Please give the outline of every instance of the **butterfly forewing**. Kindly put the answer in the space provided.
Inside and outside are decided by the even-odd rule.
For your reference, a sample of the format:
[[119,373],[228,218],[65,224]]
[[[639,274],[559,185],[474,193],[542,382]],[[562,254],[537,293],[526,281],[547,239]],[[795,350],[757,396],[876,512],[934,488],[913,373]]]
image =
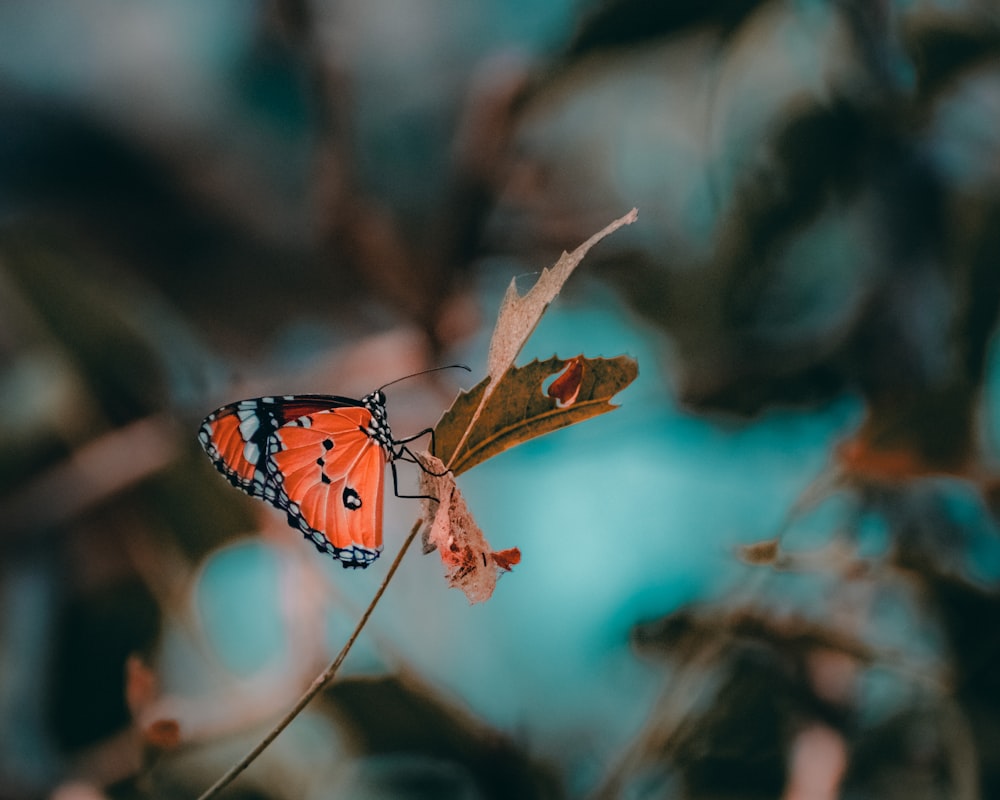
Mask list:
[[276,429],[302,416],[343,404],[343,398],[306,395],[281,397],[266,397],[244,400],[221,407],[206,418],[199,429],[199,440],[216,467],[233,485],[254,496],[270,500],[269,489],[273,490],[266,473],[267,441]]

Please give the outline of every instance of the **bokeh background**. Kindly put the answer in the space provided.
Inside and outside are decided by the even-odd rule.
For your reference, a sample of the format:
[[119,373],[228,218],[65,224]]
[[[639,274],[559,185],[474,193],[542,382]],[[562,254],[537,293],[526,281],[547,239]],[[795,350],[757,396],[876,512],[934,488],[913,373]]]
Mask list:
[[364,572],[321,558],[277,513],[229,488],[197,447],[197,423],[218,404],[265,393],[324,392],[357,396],[404,374],[458,360],[473,367],[392,386],[388,406],[397,435],[433,425],[459,387],[479,380],[499,298],[514,275],[522,282],[635,205],[640,221],[595,247],[529,341],[521,358],[633,355],[641,370],[614,413],[523,445],[462,476],[460,485],[494,548],[520,547],[524,559],[482,606],[445,587],[438,558],[410,551],[342,674],[229,790],[229,798],[988,798],[1000,796],[1000,569],[996,323],[1000,283],[1000,4],[991,0],[481,0],[237,0],[150,2],[0,2],[0,798],[197,797],[260,737],[340,648],[418,512],[415,501],[387,499],[384,558]]

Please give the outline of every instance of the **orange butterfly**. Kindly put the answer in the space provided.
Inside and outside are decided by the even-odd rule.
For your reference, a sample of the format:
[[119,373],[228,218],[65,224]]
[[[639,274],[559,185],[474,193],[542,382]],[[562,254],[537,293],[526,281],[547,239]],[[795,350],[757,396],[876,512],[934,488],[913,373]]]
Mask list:
[[289,524],[298,529],[320,550],[341,561],[344,567],[368,567],[382,550],[382,515],[385,465],[391,465],[395,495],[399,496],[395,461],[405,460],[420,464],[405,444],[434,431],[430,428],[403,439],[394,439],[388,423],[384,385],[359,400],[339,396],[315,394],[277,396],[249,399],[222,406],[203,420],[197,437],[218,470],[236,487],[286,512]]

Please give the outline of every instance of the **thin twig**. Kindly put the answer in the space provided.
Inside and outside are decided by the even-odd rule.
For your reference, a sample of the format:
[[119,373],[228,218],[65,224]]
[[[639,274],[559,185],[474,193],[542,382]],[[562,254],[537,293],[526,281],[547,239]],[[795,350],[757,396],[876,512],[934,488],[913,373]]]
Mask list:
[[626,781],[630,773],[642,766],[644,759],[657,752],[670,753],[681,728],[711,689],[714,676],[718,673],[717,663],[732,638],[730,631],[715,631],[704,640],[695,644],[687,662],[682,664],[671,678],[664,682],[660,697],[656,700],[642,728],[597,787],[588,797],[592,800],[609,800],[623,796]]
[[344,646],[331,663],[313,682],[308,689],[290,710],[254,748],[199,797],[198,800],[208,800],[215,797],[253,762],[327,684],[336,674],[384,593],[389,583],[423,523],[423,519],[417,519],[388,570],[383,580]]

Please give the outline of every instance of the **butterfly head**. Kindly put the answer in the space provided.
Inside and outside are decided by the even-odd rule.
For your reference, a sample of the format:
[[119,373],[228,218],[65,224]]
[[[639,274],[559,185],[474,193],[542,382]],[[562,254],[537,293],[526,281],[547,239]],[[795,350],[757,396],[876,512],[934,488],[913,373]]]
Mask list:
[[[404,453],[409,452],[405,447],[405,443],[411,441],[417,437],[412,437],[399,441],[394,439],[387,421],[386,398],[383,389],[391,385],[410,378],[444,369],[459,368],[470,372],[470,368],[464,365],[451,365],[443,367],[436,367],[399,378],[383,385],[362,398],[361,405],[373,415],[369,427],[365,432],[380,443],[387,453],[390,460],[400,458]],[[418,436],[433,431],[429,429]]]

